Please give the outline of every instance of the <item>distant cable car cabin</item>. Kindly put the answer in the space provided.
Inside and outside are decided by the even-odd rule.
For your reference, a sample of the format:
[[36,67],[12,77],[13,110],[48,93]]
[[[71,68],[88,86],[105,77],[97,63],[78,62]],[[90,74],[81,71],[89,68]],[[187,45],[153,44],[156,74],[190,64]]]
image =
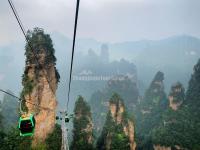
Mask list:
[[18,127],[20,131],[20,136],[33,136],[35,128],[35,119],[33,114],[29,114],[31,115],[23,115],[20,117]]

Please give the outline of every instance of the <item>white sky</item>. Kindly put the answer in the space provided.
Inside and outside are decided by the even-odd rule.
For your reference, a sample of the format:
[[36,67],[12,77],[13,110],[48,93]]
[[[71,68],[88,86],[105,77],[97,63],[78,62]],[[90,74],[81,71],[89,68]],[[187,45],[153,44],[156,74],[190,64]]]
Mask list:
[[[158,39],[168,37],[174,35],[187,34],[200,37],[200,0],[80,0],[80,7],[78,29],[77,36],[80,38],[93,38],[100,41],[107,42],[119,42],[144,39]],[[44,28],[48,32],[58,32],[71,38],[72,36],[74,20],[75,6],[76,0],[12,0],[16,8],[26,29],[31,29],[36,26]],[[23,37],[19,29],[15,19],[8,4],[7,0],[0,0],[0,45],[5,45],[8,43],[22,39]]]

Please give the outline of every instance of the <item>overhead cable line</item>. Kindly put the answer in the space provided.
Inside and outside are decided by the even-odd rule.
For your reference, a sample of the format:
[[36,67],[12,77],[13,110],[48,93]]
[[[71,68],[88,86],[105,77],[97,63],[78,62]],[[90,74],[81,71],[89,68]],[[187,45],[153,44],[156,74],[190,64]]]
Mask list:
[[[22,31],[24,36],[26,37],[26,31],[19,16],[15,7],[12,1],[13,0],[8,0],[10,6],[15,16],[20,27]],[[25,39],[27,40],[27,38]],[[28,42],[29,41],[27,41],[27,42]]]
[[23,99],[16,96],[15,95],[8,92],[2,89],[0,89],[0,92],[4,93],[18,100],[18,102],[22,102],[23,101],[30,104],[38,107],[45,110],[53,111],[55,110],[45,107],[43,107],[39,105],[35,104],[30,101],[26,100],[23,100]]
[[71,58],[70,73],[69,82],[68,89],[68,93],[67,97],[68,95],[67,99],[68,97],[67,102],[67,110],[68,112],[68,108],[70,99],[71,83],[72,78],[73,66],[74,54],[75,46],[76,38],[77,24],[78,20],[79,6],[80,0],[77,0],[76,9],[75,19],[74,30],[73,38],[72,53]]
[[72,49],[71,60],[70,71],[69,82],[68,87],[67,100],[67,104],[66,108],[67,110],[63,112],[61,112],[62,114],[63,123],[62,124],[62,143],[61,150],[69,150],[69,146],[68,139],[67,130],[65,125],[65,121],[64,120],[65,116],[68,116],[68,110],[70,98],[71,84],[72,76],[73,68],[74,52],[75,47],[76,35],[77,26],[78,18],[79,6],[80,0],[77,0],[76,9],[75,18],[74,29],[73,40]]

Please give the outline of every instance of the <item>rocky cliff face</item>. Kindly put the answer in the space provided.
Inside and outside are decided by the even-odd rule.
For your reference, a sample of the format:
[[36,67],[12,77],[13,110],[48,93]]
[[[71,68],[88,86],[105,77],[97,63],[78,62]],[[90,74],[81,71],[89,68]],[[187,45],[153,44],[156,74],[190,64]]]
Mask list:
[[109,109],[111,113],[111,115],[113,119],[116,124],[121,125],[123,126],[123,130],[126,136],[129,138],[130,150],[135,150],[136,144],[134,139],[134,135],[135,131],[133,122],[130,120],[126,118],[124,118],[125,109],[124,105],[122,101],[117,101],[119,102],[110,102]]
[[116,149],[116,150],[120,149],[135,150],[136,146],[135,137],[135,130],[133,121],[128,118],[126,112],[125,107],[119,95],[115,94],[111,99],[109,105],[109,111],[106,122],[103,129],[102,134],[99,140],[98,141],[98,149],[103,149],[107,150]]
[[[57,83],[56,82],[54,66],[52,64],[48,69],[40,68],[39,73],[39,77],[36,77],[37,75],[33,73],[33,69],[35,73],[36,68],[33,66],[27,66],[26,69],[27,73],[28,71],[28,76],[35,84],[33,88],[31,93],[25,95],[25,100],[38,105],[42,107],[49,108],[47,109],[43,109],[29,103],[25,103],[28,109],[28,113],[35,113],[36,125],[34,138],[35,142],[39,141],[44,142],[48,134],[52,132],[54,128],[55,122],[55,115],[56,103],[55,91],[57,87]],[[49,85],[48,81],[50,78],[51,80],[50,84]]]
[[174,97],[172,96],[170,96],[168,97],[169,101],[169,107],[175,111],[179,109],[178,108],[182,105],[182,102],[175,103],[174,101]]
[[185,90],[182,84],[178,82],[179,83],[175,83],[171,88],[171,91],[169,97],[169,107],[175,111],[178,110],[178,109],[182,104],[184,100],[185,96]]
[[[35,114],[36,124],[34,137],[33,142],[33,146],[39,143],[43,143],[49,134],[53,131],[55,123],[55,111],[57,103],[55,95],[56,93],[57,86],[59,79],[59,75],[55,67],[55,62],[56,60],[54,55],[54,51],[51,39],[48,34],[44,34],[43,30],[35,28],[33,32],[29,32],[28,37],[29,35],[30,44],[33,45],[32,50],[27,44],[26,49],[26,64],[22,83],[24,87],[21,95],[24,100],[28,101],[25,104],[28,114],[32,113]],[[33,104],[27,103],[29,102]]]

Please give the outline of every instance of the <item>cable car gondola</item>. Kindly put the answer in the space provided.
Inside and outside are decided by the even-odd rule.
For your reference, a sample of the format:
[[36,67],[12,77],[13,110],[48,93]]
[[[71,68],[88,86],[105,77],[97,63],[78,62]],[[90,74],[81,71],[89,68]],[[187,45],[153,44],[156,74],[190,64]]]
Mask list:
[[23,115],[20,117],[18,127],[20,131],[20,136],[33,136],[35,128],[35,119],[33,114],[29,114],[31,115],[25,115],[25,116]]

